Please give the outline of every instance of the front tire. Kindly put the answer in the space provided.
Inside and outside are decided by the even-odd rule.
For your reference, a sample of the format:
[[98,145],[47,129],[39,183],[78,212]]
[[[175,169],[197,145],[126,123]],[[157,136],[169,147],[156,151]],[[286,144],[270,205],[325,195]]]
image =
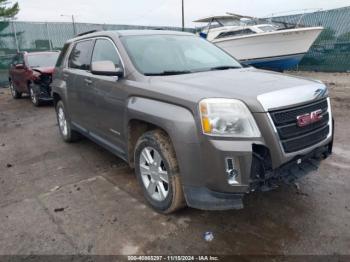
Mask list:
[[32,102],[34,106],[38,107],[42,104],[41,103],[39,96],[34,90],[31,86],[30,91],[30,96],[31,102]]
[[64,141],[68,143],[74,142],[79,140],[80,138],[80,134],[71,128],[71,124],[68,117],[67,112],[64,105],[62,101],[61,100],[57,102],[56,109],[56,113],[59,129],[60,134]]
[[23,93],[18,92],[13,84],[12,80],[11,82],[10,80],[9,87],[11,94],[14,99],[18,99],[21,98],[22,94]]
[[174,149],[169,137],[162,130],[155,130],[146,133],[138,140],[135,151],[135,171],[140,184],[143,190],[145,197],[152,208],[161,213],[168,214],[176,211],[186,206],[179,172],[179,168]]

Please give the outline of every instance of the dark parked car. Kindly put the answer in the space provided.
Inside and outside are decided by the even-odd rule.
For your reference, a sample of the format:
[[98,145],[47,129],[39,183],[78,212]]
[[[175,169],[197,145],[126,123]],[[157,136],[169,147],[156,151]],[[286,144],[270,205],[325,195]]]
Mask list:
[[146,198],[152,207],[163,213],[170,213],[186,205],[200,209],[219,210],[243,207],[242,197],[251,191],[272,189],[281,182],[292,182],[299,177],[317,169],[321,160],[332,153],[333,125],[330,100],[327,87],[320,82],[241,66],[235,59],[214,45],[191,34],[165,31],[130,31],[99,32],[82,36],[69,41],[65,46],[57,63],[52,88],[60,133],[64,141],[71,142],[77,140],[81,134],[91,139],[126,161],[135,171]]
[[25,52],[18,53],[13,60],[9,72],[9,83],[12,96],[16,99],[20,98],[23,93],[30,95],[32,103],[36,106],[38,106],[44,101],[52,101],[50,86],[54,69],[59,53],[60,52],[32,52],[31,53]]

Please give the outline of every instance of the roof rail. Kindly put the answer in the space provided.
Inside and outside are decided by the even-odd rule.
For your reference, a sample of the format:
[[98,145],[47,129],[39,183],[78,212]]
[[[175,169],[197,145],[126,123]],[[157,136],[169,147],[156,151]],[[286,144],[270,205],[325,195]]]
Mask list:
[[82,36],[92,33],[98,32],[100,30],[89,30],[91,31],[87,31],[82,33],[77,34],[76,37]]

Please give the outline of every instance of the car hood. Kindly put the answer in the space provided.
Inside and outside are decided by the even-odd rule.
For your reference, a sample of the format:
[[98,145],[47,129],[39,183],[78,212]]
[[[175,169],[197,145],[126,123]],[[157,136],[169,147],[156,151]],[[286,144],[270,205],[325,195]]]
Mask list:
[[198,73],[161,77],[151,77],[150,84],[165,93],[176,98],[185,98],[196,103],[205,98],[232,98],[242,100],[249,107],[252,112],[264,112],[275,109],[303,103],[323,97],[328,95],[327,87],[320,82],[304,78],[273,72],[255,69],[256,68],[243,68],[230,70],[203,72]]
[[55,67],[36,67],[34,68],[31,69],[40,73],[49,74],[53,74]]

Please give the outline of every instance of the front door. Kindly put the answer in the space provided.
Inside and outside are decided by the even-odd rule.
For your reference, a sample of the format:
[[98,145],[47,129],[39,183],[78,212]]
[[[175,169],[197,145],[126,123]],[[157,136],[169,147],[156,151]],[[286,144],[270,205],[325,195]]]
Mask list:
[[[123,77],[120,78],[112,76],[100,76],[94,75],[91,80],[92,95],[91,99],[96,100],[93,104],[96,116],[94,124],[99,136],[121,149],[124,152],[126,148],[126,137],[123,131],[127,95],[125,91],[126,85]],[[92,62],[105,61],[111,61],[115,64],[116,68],[120,68],[124,70],[116,45],[110,39],[102,38],[96,40],[96,41],[92,56]]]

